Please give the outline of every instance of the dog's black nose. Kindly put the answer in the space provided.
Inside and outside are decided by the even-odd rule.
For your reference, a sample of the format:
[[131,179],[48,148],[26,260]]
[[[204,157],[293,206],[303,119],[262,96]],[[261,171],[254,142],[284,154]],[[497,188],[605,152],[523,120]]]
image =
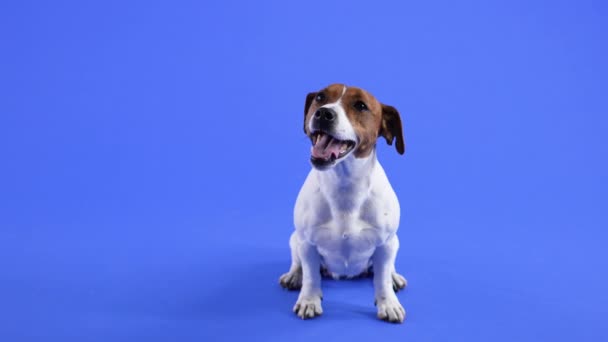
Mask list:
[[324,107],[319,109],[314,113],[314,119],[319,121],[322,122],[330,122],[334,120],[336,116],[336,113],[332,110]]

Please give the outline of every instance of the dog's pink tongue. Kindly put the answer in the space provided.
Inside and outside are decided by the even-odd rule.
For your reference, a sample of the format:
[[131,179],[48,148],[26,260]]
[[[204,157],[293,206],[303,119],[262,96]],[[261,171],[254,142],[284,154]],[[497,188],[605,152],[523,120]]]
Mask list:
[[318,139],[316,144],[312,147],[311,152],[312,156],[316,158],[329,159],[332,154],[337,158],[340,152],[340,147],[341,145],[339,141],[334,139],[330,136],[326,134],[322,134]]

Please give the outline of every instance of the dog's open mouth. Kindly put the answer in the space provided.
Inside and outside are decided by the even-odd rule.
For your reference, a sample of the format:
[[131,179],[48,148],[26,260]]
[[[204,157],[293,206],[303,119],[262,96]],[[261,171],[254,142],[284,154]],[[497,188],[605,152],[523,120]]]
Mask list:
[[312,145],[311,152],[311,161],[317,166],[327,166],[339,159],[344,157],[355,147],[356,143],[351,140],[340,140],[325,132],[321,131],[316,131],[311,134]]

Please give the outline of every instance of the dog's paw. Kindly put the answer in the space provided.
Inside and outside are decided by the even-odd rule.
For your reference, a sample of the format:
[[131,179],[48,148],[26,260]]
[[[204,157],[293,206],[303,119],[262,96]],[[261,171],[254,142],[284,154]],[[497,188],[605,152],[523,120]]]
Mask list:
[[393,288],[395,292],[397,292],[402,289],[404,289],[407,285],[407,280],[401,275],[396,272],[392,272],[392,278]]
[[301,288],[302,284],[302,273],[301,269],[295,271],[286,273],[281,276],[279,280],[280,285],[284,288],[288,289],[289,290],[297,290]]
[[308,319],[313,318],[322,314],[323,312],[321,304],[321,297],[317,296],[311,296],[313,297],[299,298],[293,309],[294,313],[296,313],[300,318],[304,319]]
[[376,302],[377,309],[378,311],[377,315],[379,319],[390,322],[395,323],[401,323],[405,320],[406,315],[405,311],[400,303],[396,297],[392,298],[388,298],[378,299]]

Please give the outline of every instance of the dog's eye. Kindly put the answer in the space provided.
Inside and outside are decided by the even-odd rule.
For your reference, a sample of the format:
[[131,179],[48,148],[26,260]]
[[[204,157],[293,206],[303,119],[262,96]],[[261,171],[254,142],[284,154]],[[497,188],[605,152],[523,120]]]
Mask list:
[[355,108],[359,111],[364,111],[368,110],[368,108],[366,104],[362,101],[357,101],[354,105]]
[[315,99],[318,102],[324,102],[326,98],[325,94],[323,93],[318,93]]

